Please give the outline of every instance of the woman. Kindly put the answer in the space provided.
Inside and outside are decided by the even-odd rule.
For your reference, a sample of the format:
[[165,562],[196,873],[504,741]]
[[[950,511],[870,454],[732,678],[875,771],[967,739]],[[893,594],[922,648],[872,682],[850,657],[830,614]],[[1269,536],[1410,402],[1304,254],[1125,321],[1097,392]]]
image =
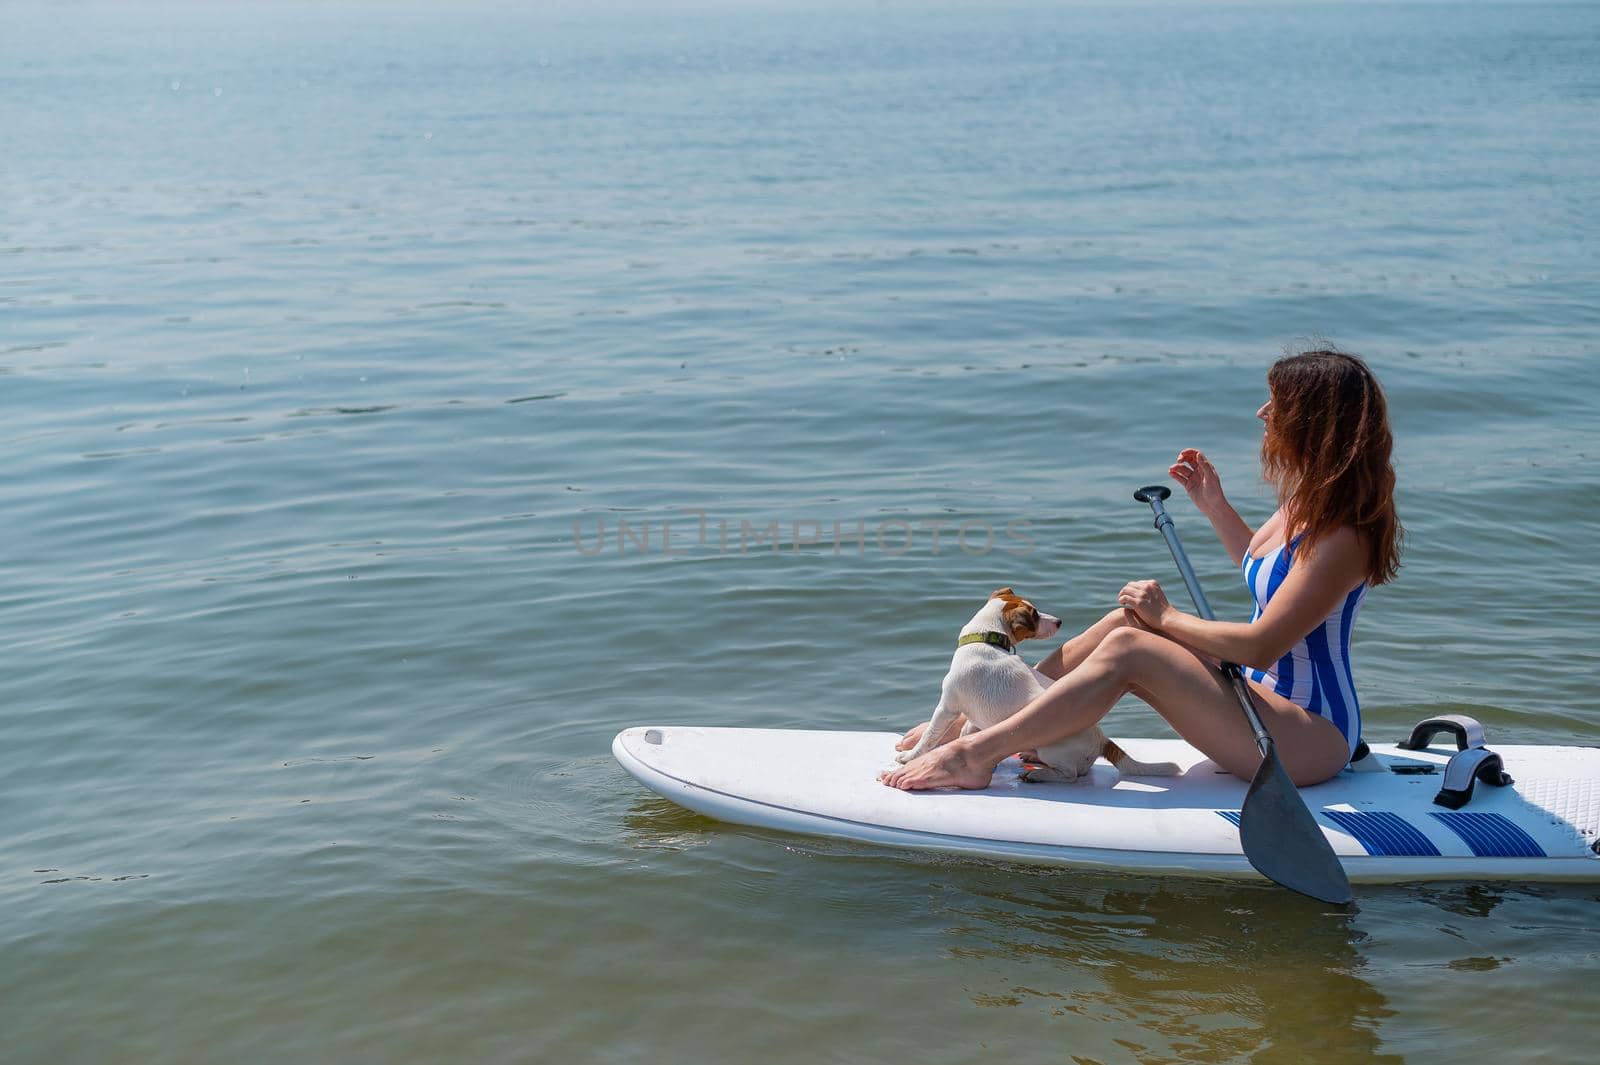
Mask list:
[[[1183,449],[1169,471],[1208,520],[1235,564],[1241,566],[1257,607],[1250,623],[1208,621],[1174,608],[1156,580],[1133,581],[1120,590],[1119,608],[1050,654],[1037,667],[1054,681],[1046,691],[1001,725],[953,740],[883,777],[884,784],[908,790],[947,786],[985,788],[996,765],[1011,754],[1063,739],[1097,723],[1123,694],[1132,693],[1154,707],[1184,739],[1234,775],[1249,781],[1260,763],[1259,749],[1218,662],[1241,663],[1262,719],[1273,738],[1282,764],[1297,786],[1318,783],[1342,770],[1360,738],[1360,717],[1348,663],[1350,629],[1368,588],[1392,580],[1398,571],[1402,530],[1393,502],[1392,440],[1383,393],[1371,371],[1359,357],[1332,351],[1310,351],[1279,359],[1267,373],[1269,399],[1256,413],[1266,426],[1261,451],[1263,474],[1276,488],[1280,508],[1254,532],[1226,501],[1213,465],[1196,449]],[[913,745],[925,724],[906,734],[899,749]]]

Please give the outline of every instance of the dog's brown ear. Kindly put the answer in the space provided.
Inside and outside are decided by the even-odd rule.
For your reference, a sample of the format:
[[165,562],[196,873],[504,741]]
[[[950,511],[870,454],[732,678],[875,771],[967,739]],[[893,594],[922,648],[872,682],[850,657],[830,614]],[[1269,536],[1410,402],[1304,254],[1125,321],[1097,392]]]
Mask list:
[[1014,596],[1015,594],[1012,588],[1008,587],[1004,587],[991,592],[990,599],[1001,597]]
[[1039,612],[1031,604],[1020,601],[1008,603],[1003,610],[1003,619],[1007,625],[1014,641],[1019,642],[1037,636],[1040,617]]

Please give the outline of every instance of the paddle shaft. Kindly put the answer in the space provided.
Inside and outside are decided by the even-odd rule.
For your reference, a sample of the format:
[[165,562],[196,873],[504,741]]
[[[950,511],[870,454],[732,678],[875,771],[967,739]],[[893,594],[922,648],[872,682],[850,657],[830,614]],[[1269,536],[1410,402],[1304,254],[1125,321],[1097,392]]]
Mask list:
[[[1254,868],[1276,883],[1327,903],[1343,905],[1352,899],[1348,877],[1316,819],[1284,769],[1253,702],[1238,664],[1221,664],[1251,728],[1262,757],[1242,803],[1239,818],[1241,848]],[[1155,527],[1162,533],[1202,619],[1216,620],[1177,536],[1173,522],[1162,503],[1172,493],[1163,485],[1140,488],[1134,498],[1150,505],[1155,514]]]
[[[1204,620],[1216,620],[1213,613],[1177,535],[1173,520],[1165,510],[1161,498],[1152,494],[1144,500],[1149,503],[1155,514],[1155,527],[1162,533],[1199,614]],[[1264,757],[1268,756],[1273,743],[1254,706],[1240,667],[1236,663],[1222,662],[1221,668],[1230,681],[1237,699],[1253,731],[1257,745]]]

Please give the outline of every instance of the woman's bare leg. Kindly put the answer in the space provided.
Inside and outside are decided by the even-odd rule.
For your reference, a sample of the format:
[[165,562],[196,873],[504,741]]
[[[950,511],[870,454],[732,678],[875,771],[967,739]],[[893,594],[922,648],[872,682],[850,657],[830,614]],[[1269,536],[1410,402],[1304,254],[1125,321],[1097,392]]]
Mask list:
[[[908,790],[947,786],[985,788],[996,765],[1011,753],[1062,740],[1095,725],[1123,694],[1132,692],[1151,705],[1189,742],[1230,773],[1248,780],[1261,760],[1252,734],[1238,707],[1228,681],[1214,665],[1181,644],[1145,629],[1123,626],[1108,634],[1081,664],[1004,723],[953,741],[882,777],[885,784]],[[1331,723],[1262,688],[1255,688],[1257,710],[1275,741],[1286,771],[1298,785],[1326,780],[1343,766],[1348,753],[1345,739]]]
[[[1052,651],[1037,663],[1035,669],[1051,681],[1058,680],[1082,664],[1107,636],[1118,628],[1129,627],[1147,628],[1132,611],[1116,607],[1096,623]],[[1017,753],[1026,762],[1038,762],[1039,756],[1035,749],[1029,748]]]
[[[1143,627],[1131,610],[1116,608],[1090,627],[1047,654],[1035,667],[1052,680],[1057,680],[1081,664],[1110,632],[1129,625]],[[909,750],[915,746],[928,723],[922,722],[908,730],[896,744],[895,750]],[[945,739],[952,739],[958,731],[954,725]],[[1024,750],[1025,755],[1036,756],[1031,748]],[[964,717],[956,726],[966,723]]]
[[1068,640],[1039,661],[1035,668],[1053,680],[1057,680],[1081,665],[1109,634],[1119,628],[1130,626],[1144,627],[1132,611],[1117,607],[1092,626]]

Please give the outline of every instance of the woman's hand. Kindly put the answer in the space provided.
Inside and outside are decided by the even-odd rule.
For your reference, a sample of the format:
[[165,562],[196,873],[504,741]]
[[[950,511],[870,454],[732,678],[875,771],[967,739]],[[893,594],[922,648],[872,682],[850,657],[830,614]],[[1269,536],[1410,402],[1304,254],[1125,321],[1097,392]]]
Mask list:
[[1203,513],[1208,515],[1215,509],[1226,502],[1218,475],[1213,465],[1202,452],[1193,448],[1184,448],[1167,472],[1186,490],[1193,504]]
[[1154,629],[1164,629],[1166,620],[1174,610],[1157,581],[1153,580],[1131,581],[1119,593],[1118,602],[1123,608],[1133,611],[1142,622]]

